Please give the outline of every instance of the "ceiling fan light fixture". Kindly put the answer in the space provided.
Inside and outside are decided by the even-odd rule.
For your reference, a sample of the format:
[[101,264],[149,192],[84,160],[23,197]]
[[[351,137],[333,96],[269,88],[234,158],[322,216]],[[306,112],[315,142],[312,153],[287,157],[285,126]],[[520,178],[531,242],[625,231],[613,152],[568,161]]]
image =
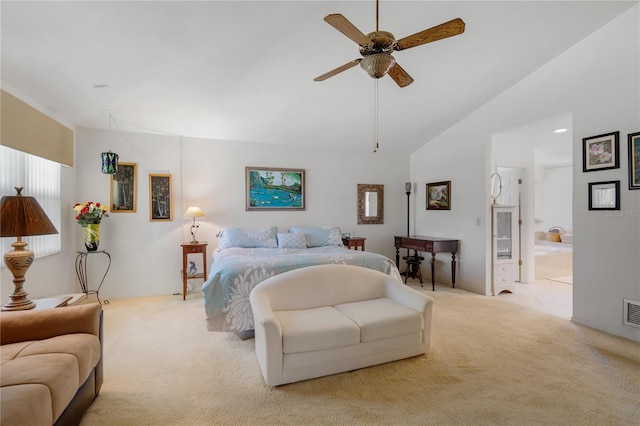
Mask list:
[[360,66],[373,78],[380,78],[387,74],[390,68],[394,66],[396,62],[392,55],[385,53],[380,53],[369,55],[364,57],[360,63]]

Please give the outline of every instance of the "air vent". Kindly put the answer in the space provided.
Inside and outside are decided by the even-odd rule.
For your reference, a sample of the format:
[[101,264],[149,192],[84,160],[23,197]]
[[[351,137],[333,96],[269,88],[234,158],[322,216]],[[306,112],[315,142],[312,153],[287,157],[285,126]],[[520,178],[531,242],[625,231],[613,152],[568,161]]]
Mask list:
[[640,328],[640,302],[635,301],[627,299],[624,299],[624,311],[623,324],[633,326]]

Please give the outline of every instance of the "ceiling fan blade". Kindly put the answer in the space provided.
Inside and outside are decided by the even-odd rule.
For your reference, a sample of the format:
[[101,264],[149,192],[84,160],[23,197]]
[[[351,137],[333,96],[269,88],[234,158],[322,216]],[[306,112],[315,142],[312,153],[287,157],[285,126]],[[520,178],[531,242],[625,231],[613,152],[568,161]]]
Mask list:
[[339,73],[349,69],[359,64],[360,63],[362,59],[356,59],[354,60],[349,62],[337,68],[326,73],[315,78],[314,77],[314,81],[323,81]]
[[403,38],[397,41],[396,50],[402,50],[414,47],[460,34],[464,32],[465,24],[463,20],[459,18],[458,18],[431,28]]
[[404,87],[410,85],[414,81],[412,77],[396,62],[394,66],[389,69],[388,74],[398,85],[400,87]]
[[372,42],[361,31],[346,18],[340,14],[330,14],[325,17],[324,20],[352,40],[362,46],[370,44]]

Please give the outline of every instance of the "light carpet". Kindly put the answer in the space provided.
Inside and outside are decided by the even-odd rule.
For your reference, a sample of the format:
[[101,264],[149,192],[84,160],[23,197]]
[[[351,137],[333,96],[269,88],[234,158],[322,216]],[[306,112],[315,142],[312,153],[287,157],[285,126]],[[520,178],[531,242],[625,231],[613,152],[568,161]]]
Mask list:
[[206,331],[203,303],[199,295],[193,293],[185,302],[178,296],[114,300],[104,307],[104,384],[100,394],[83,418],[82,425],[356,425],[373,424],[396,425],[637,425],[640,418],[640,344],[580,326],[563,319],[516,305],[496,297],[479,296],[456,289],[437,287],[436,292],[426,291],[435,298],[432,350],[426,355],[350,372],[272,388],[265,386],[256,360],[253,340],[242,341],[233,334]]

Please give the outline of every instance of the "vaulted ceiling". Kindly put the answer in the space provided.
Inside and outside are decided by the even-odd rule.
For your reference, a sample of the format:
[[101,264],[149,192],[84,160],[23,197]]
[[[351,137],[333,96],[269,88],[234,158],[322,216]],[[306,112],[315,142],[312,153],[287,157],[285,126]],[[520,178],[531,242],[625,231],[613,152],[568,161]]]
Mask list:
[[322,20],[328,14],[341,13],[365,34],[376,29],[375,1],[209,1],[69,2],[1,1],[1,76],[3,85],[16,90],[79,127],[110,128],[109,113],[123,131],[154,132],[203,138],[305,146],[312,145],[371,151],[374,133],[374,84],[378,85],[378,126],[381,149],[411,152],[638,2],[589,1],[380,1],[379,27],[401,38],[460,16],[467,24],[463,34],[393,54],[415,82],[401,89],[388,76],[374,81],[358,66],[322,82],[313,82],[313,78],[360,56],[356,44]]

